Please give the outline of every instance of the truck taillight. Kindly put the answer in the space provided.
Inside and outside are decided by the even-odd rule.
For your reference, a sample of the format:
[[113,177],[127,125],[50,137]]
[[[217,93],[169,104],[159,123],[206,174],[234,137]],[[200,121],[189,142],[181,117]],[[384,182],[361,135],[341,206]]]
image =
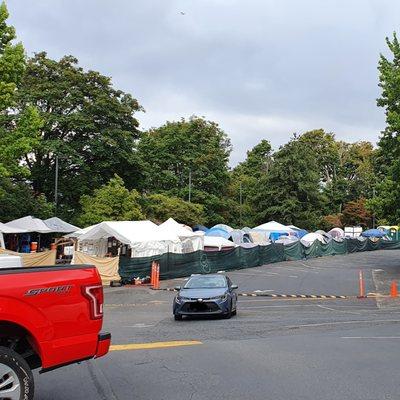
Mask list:
[[104,300],[103,289],[102,285],[97,285],[95,286],[86,286],[82,287],[82,292],[85,298],[89,299],[90,307],[90,311],[91,319],[101,319],[103,316],[103,304]]

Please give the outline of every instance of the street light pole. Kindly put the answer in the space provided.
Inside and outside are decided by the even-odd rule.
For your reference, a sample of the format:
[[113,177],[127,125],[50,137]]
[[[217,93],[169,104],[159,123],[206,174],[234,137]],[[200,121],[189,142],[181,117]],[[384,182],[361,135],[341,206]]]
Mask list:
[[189,198],[188,200],[190,204],[191,201],[191,194],[192,178],[192,172],[190,168],[189,171]]
[[58,155],[56,155],[55,162],[55,192],[54,196],[55,216],[57,216],[58,190],[58,173],[59,163],[59,159]]
[[240,190],[239,194],[240,200],[240,222],[241,228],[243,224],[242,223],[242,205],[243,201],[241,200],[243,200],[242,195],[242,182],[240,182]]

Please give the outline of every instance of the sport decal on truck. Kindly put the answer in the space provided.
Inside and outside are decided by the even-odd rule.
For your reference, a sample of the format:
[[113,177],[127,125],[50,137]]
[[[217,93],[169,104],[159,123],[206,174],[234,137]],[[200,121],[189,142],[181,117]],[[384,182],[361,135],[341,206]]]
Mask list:
[[62,294],[69,293],[73,285],[61,285],[63,286],[58,286],[42,288],[30,289],[25,293],[25,296],[34,296],[47,293]]

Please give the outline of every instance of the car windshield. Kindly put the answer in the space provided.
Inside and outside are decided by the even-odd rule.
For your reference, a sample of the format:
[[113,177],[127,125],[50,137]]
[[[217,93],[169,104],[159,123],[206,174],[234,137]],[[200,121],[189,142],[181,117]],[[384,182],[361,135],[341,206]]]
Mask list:
[[186,289],[212,288],[223,288],[227,286],[226,281],[224,276],[197,276],[195,277],[191,277],[184,287]]

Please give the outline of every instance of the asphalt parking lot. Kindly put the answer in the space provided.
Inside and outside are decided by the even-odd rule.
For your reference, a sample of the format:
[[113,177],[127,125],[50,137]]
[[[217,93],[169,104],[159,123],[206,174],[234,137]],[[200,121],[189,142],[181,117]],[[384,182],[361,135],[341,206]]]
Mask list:
[[[204,318],[174,321],[170,310],[174,293],[166,291],[153,291],[144,287],[107,288],[104,329],[112,332],[114,348],[108,356],[41,375],[37,380],[37,400],[91,399],[112,400],[149,399],[153,400],[248,399],[346,399],[375,400],[400,399],[398,363],[400,355],[400,300],[385,297],[358,299],[358,270],[363,269],[368,293],[382,295],[389,294],[390,282],[394,279],[400,280],[400,251],[377,251],[373,252],[273,264],[256,268],[228,272],[234,283],[239,285],[239,293],[261,291],[268,294],[342,295],[347,299],[303,299],[260,297],[239,297],[238,315],[229,320]],[[171,287],[180,284],[182,280],[162,282],[162,287]]]

